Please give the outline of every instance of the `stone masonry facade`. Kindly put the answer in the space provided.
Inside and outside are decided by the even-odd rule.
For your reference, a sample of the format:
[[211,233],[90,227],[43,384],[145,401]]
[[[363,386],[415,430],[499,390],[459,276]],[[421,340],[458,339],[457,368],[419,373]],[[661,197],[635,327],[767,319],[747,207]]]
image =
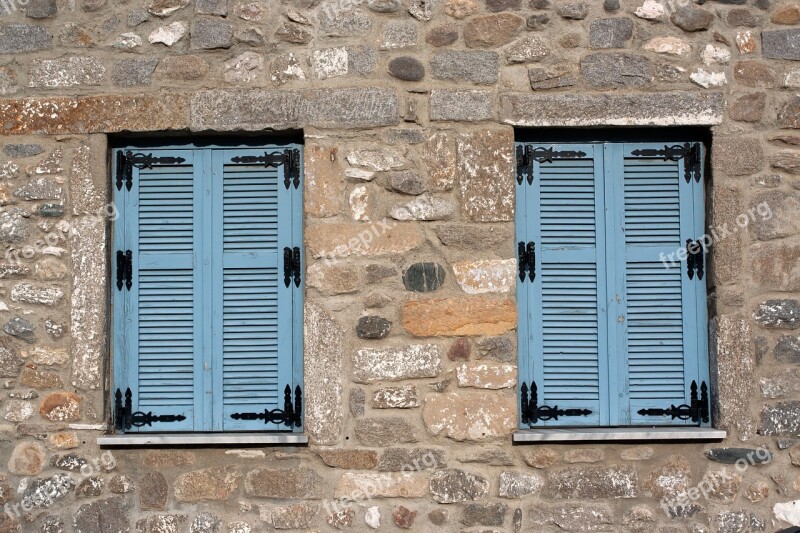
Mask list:
[[[800,85],[800,0],[146,0],[0,0],[0,327],[0,532],[149,533],[240,533],[282,530],[529,532],[584,531],[683,533],[751,533],[800,525]],[[622,127],[705,127],[712,133],[707,225],[732,230],[713,245],[708,277],[714,426],[729,432],[723,443],[684,443],[511,445],[518,421],[514,225],[514,129]],[[122,136],[265,135],[300,131],[304,139],[305,310],[304,315],[305,425],[309,446],[100,448],[96,439],[109,431],[109,242],[113,211],[109,145]],[[752,217],[745,229],[736,222],[766,203],[774,217]],[[702,497],[680,500],[680,494],[702,489]]]

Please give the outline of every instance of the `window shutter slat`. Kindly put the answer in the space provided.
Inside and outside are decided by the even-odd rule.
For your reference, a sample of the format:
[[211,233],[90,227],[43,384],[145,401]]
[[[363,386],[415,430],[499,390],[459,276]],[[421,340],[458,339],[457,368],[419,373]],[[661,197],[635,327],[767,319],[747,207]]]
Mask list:
[[115,250],[131,250],[132,264],[132,284],[130,289],[116,290],[114,297],[115,306],[123,306],[125,313],[115,313],[115,350],[119,355],[115,367],[115,388],[132,390],[132,410],[155,415],[183,415],[184,421],[156,422],[128,431],[184,431],[196,429],[196,410],[198,379],[195,356],[199,348],[197,334],[200,329],[194,292],[197,281],[194,260],[197,181],[194,174],[191,151],[153,150],[153,155],[183,157],[182,164],[156,166],[141,169],[134,167],[131,190],[118,192],[118,207],[121,212],[120,223],[115,225]]
[[596,161],[594,146],[589,145],[546,146],[555,150],[583,151],[587,156],[579,159],[556,159],[533,163],[534,177],[532,185],[523,185],[522,189],[526,195],[527,239],[536,245],[536,275],[533,282],[525,281],[529,292],[525,297],[529,328],[522,343],[531,362],[531,375],[538,388],[538,404],[561,409],[590,409],[589,416],[561,416],[556,420],[536,422],[542,426],[595,425],[604,423],[604,406],[607,401],[607,374],[605,314],[605,257],[603,223],[604,203],[602,165]]
[[620,423],[638,425],[682,425],[695,423],[664,416],[646,416],[638,412],[644,409],[666,409],[688,403],[691,382],[707,380],[706,372],[700,372],[700,347],[697,336],[705,333],[705,325],[698,315],[698,304],[704,301],[705,281],[689,278],[686,272],[686,262],[677,260],[677,250],[685,248],[687,239],[696,240],[702,235],[703,221],[695,222],[697,195],[692,185],[684,180],[684,161],[665,160],[661,157],[636,157],[631,154],[636,149],[663,148],[663,145],[626,144],[621,164],[624,222],[624,233],[616,236],[625,242],[624,297],[619,307],[625,318],[623,329],[627,400],[620,414]]
[[284,407],[283,389],[288,385],[294,386],[292,379],[292,289],[284,285],[284,247],[294,247],[291,231],[291,198],[283,183],[283,166],[277,168],[254,164],[232,164],[231,159],[236,156],[262,155],[265,150],[227,150],[215,153],[214,167],[220,171],[221,179],[214,193],[217,199],[220,234],[215,244],[222,261],[214,276],[220,283],[216,296],[219,300],[215,320],[221,363],[218,378],[221,382],[221,421],[223,430],[288,430],[286,426],[255,420],[233,419],[234,413],[257,413]]

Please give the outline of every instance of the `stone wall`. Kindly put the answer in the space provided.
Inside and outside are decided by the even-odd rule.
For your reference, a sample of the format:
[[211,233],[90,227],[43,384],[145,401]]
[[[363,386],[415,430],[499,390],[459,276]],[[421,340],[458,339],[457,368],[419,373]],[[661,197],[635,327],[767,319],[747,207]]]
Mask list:
[[[0,4],[0,118],[4,134],[0,164],[0,320],[4,333],[0,343],[0,458],[1,532],[256,532],[277,529],[330,530],[503,531],[759,532],[800,524],[800,431],[800,222],[800,96],[800,3],[794,0],[709,0],[701,5],[671,0],[339,0],[150,0],[3,0]],[[513,145],[515,127],[709,126],[713,133],[708,222],[723,236],[713,246],[710,282],[714,424],[730,433],[725,442],[511,446],[517,416]],[[110,222],[109,136],[125,133],[259,132],[300,129],[305,137],[305,379],[307,447],[99,449],[96,438],[108,430],[107,250]],[[696,500],[674,500],[695,486]]]

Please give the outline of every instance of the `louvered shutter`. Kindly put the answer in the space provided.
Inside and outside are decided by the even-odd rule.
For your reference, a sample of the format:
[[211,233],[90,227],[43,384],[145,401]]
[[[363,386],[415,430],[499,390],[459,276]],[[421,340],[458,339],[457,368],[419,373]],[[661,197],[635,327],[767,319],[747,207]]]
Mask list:
[[215,284],[213,330],[215,361],[215,395],[214,408],[223,431],[242,430],[288,429],[285,425],[265,424],[263,420],[239,420],[232,418],[233,413],[260,412],[284,407],[284,389],[289,384],[293,390],[298,383],[293,377],[294,360],[293,295],[297,290],[293,275],[287,288],[284,276],[284,249],[301,245],[301,240],[293,238],[293,218],[299,217],[299,207],[292,205],[294,186],[284,187],[285,164],[277,168],[256,164],[238,164],[231,161],[235,157],[264,155],[264,150],[247,150],[240,149],[214,152],[214,210],[212,218],[216,229],[213,257],[222,259],[215,262],[212,275]]
[[697,240],[704,233],[702,180],[686,179],[684,160],[665,160],[663,156],[642,157],[640,150],[665,148],[661,144],[624,144],[615,160],[614,178],[621,181],[622,196],[618,196],[625,230],[613,236],[620,250],[624,250],[624,265],[616,265],[624,275],[621,300],[617,305],[619,315],[625,318],[618,323],[617,337],[622,344],[617,352],[625,357],[617,367],[624,397],[618,413],[620,424],[645,425],[680,425],[697,423],[664,416],[644,416],[638,413],[642,409],[665,408],[689,403],[691,381],[708,383],[708,366],[706,362],[706,344],[705,275],[702,280],[687,275],[687,262],[677,260],[676,251],[686,248],[686,239]]
[[200,170],[195,166],[192,150],[148,150],[152,155],[184,158],[183,164],[155,165],[150,168],[133,167],[130,192],[124,185],[115,197],[121,217],[115,225],[114,252],[130,250],[132,261],[132,284],[130,290],[114,286],[115,326],[114,342],[115,364],[114,389],[132,389],[132,412],[185,416],[184,421],[154,422],[151,426],[133,427],[128,431],[179,431],[198,430],[202,428],[203,407],[198,391],[202,389],[202,366],[195,356],[201,349],[199,340],[203,322],[198,311],[204,306],[193,288],[201,285],[200,271],[195,267],[201,243],[198,223],[200,218],[197,201],[200,196]]
[[567,409],[589,409],[589,416],[562,416],[555,420],[536,422],[541,426],[598,425],[607,423],[608,373],[606,340],[604,216],[604,186],[602,168],[602,150],[597,151],[593,145],[544,145],[545,150],[582,152],[586,155],[576,158],[533,161],[533,183],[522,185],[517,191],[526,197],[518,200],[518,225],[525,228],[519,240],[535,243],[535,281],[521,283],[522,297],[521,317],[526,323],[520,330],[521,366],[522,381],[535,382],[537,389],[537,405]]

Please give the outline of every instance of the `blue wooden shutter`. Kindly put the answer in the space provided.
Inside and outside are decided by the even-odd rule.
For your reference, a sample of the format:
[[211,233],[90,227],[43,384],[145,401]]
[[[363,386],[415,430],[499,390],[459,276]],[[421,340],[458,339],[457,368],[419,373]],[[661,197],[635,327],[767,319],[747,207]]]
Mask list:
[[613,177],[623,193],[616,198],[622,227],[617,226],[613,239],[619,257],[624,257],[624,264],[614,265],[625,279],[618,291],[622,297],[616,305],[616,314],[625,319],[618,321],[614,339],[624,360],[616,365],[623,398],[613,416],[618,417],[614,423],[640,425],[682,425],[695,423],[664,416],[643,416],[639,410],[688,404],[692,381],[709,383],[706,340],[705,274],[701,280],[687,275],[687,263],[677,258],[678,249],[685,249],[687,239],[698,240],[704,232],[703,180],[686,179],[684,160],[667,160],[662,156],[642,157],[640,150],[663,150],[664,144],[629,144],[615,146]]
[[238,164],[231,161],[234,157],[264,155],[264,149],[216,150],[213,161],[214,175],[213,185],[215,238],[213,246],[215,259],[212,277],[215,282],[213,323],[215,379],[214,395],[215,429],[230,430],[288,430],[285,425],[267,424],[261,420],[237,420],[231,417],[234,413],[259,412],[284,407],[284,389],[288,384],[293,389],[298,383],[293,377],[295,334],[293,296],[296,290],[293,277],[288,288],[285,283],[283,265],[285,248],[302,247],[301,240],[293,237],[293,220],[302,213],[294,209],[292,198],[293,184],[288,190],[284,185],[285,164],[276,169],[259,164]]
[[518,240],[535,243],[535,280],[520,283],[521,318],[524,322],[520,329],[521,380],[537,386],[537,405],[567,409],[589,409],[589,416],[562,416],[555,420],[535,422],[541,426],[595,425],[608,424],[608,362],[606,350],[606,315],[604,211],[604,192],[602,152],[593,145],[544,145],[545,149],[584,153],[568,159],[537,160],[532,163],[533,179],[529,185],[526,180],[518,189],[517,212]]
[[[194,357],[202,349],[199,340],[203,325],[199,311],[204,304],[194,289],[201,284],[200,271],[195,267],[201,244],[199,237],[201,169],[195,166],[192,150],[146,150],[157,157],[180,157],[185,161],[181,164],[155,165],[150,168],[133,168],[130,192],[124,184],[114,197],[121,216],[115,226],[113,254],[114,345],[115,357],[114,389],[132,389],[132,411],[150,412],[154,415],[181,415],[185,420],[172,422],[154,422],[152,426],[134,427],[128,431],[152,431],[163,432],[201,429],[204,410],[199,392],[202,388],[202,362]],[[130,250],[132,259],[132,286],[118,291],[116,284],[117,251]]]

